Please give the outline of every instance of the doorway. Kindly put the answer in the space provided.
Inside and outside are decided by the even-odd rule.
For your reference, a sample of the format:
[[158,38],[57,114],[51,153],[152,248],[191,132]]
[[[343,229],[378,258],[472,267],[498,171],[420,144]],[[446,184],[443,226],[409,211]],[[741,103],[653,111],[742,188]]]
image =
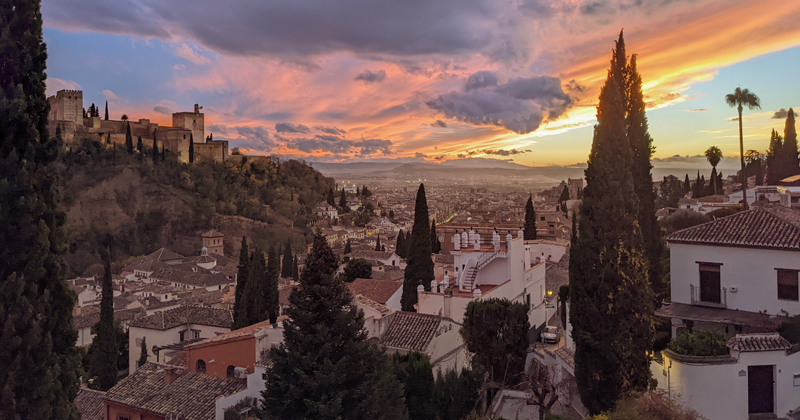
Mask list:
[[748,413],[774,413],[774,365],[760,365],[758,366],[748,366]]

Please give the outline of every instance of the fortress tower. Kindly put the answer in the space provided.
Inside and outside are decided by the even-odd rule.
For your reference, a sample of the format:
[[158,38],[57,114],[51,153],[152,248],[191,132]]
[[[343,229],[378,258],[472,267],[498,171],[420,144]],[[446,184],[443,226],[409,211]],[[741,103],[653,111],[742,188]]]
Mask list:
[[68,121],[73,122],[77,125],[83,125],[83,102],[82,91],[74,90],[60,90],[55,95],[48,98],[50,105],[50,111],[48,117],[49,121]]
[[173,113],[172,128],[179,128],[189,130],[192,132],[193,141],[196,143],[202,143],[205,141],[204,128],[204,114],[200,112],[201,107],[197,104],[194,105],[194,112],[181,112]]

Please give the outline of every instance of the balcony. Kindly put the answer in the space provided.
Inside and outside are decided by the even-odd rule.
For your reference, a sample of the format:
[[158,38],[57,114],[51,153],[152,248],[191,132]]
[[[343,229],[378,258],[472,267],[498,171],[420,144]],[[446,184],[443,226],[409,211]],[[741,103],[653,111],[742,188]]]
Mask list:
[[727,308],[727,289],[723,287],[716,293],[712,290],[705,288],[701,291],[701,287],[690,284],[690,301],[692,305],[711,307],[716,308]]

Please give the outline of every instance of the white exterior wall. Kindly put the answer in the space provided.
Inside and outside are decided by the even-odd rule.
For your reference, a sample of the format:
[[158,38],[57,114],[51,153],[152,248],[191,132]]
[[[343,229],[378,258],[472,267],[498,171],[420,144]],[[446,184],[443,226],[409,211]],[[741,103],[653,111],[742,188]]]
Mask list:
[[85,327],[87,328],[82,328],[78,330],[78,338],[75,346],[90,346],[95,336],[96,335],[91,333],[91,327]]
[[[777,268],[800,270],[800,253],[789,251],[748,248],[694,245],[670,243],[671,267],[671,302],[691,304],[690,284],[699,286],[699,262],[720,263],[721,287],[727,289],[727,308],[754,312],[765,311],[774,315],[784,315],[782,309],[792,316],[800,314],[800,302],[777,299]],[[733,293],[731,288],[738,288],[737,292]]]
[[260,401],[262,400],[261,392],[266,389],[263,376],[266,371],[264,368],[254,367],[254,373],[247,376],[247,388],[244,390],[226,397],[222,396],[218,397],[215,402],[215,420],[224,420],[224,416],[225,410],[235,405],[247,397]]
[[734,357],[738,358],[738,363],[717,365],[689,364],[670,359],[665,356],[663,366],[655,362],[651,362],[651,373],[658,382],[658,387],[667,392],[684,406],[692,408],[709,420],[748,420],[748,379],[746,375],[748,366],[767,365],[774,365],[776,378],[775,391],[775,411],[778,417],[785,416],[787,412],[800,406],[800,386],[793,386],[793,375],[800,374],[800,352],[787,356],[783,350],[769,352],[732,352]]
[[[158,360],[152,350],[154,346],[163,346],[173,344],[180,342],[180,336],[179,332],[187,328],[186,324],[182,324],[169,330],[159,330],[136,327],[129,327],[129,364],[130,374],[134,374],[138,367],[137,364],[141,354],[141,344],[137,345],[137,339],[141,339],[145,338],[148,354],[148,361],[164,363],[166,352],[161,350]],[[199,330],[200,338],[212,338],[221,333],[229,332],[230,328],[224,328],[194,324],[190,324],[189,329]]]
[[386,307],[392,311],[399,311],[402,309],[401,302],[402,292],[403,288],[399,287],[397,291],[389,298],[385,304]]
[[531,263],[535,263],[537,256],[543,262],[549,260],[554,263],[558,262],[562,258],[566,251],[566,247],[565,246],[548,243],[529,243],[525,245],[530,249],[530,259]]
[[468,354],[462,337],[459,332],[461,324],[448,319],[443,318],[440,324],[435,336],[428,347],[427,351],[434,369],[434,375],[439,372],[443,374],[449,370],[455,369],[458,371],[467,366]]

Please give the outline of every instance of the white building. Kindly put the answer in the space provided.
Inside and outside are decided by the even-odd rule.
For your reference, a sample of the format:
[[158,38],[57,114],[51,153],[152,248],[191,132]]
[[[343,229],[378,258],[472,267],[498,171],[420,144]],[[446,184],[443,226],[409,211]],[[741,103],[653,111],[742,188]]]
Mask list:
[[388,354],[398,353],[405,354],[411,352],[418,352],[426,354],[429,358],[435,374],[439,372],[443,374],[447,371],[454,369],[458,371],[468,366],[468,352],[459,331],[462,324],[447,317],[436,315],[407,312],[397,312],[390,315],[391,319],[387,330],[382,334],[379,342],[381,346],[385,348]]
[[338,211],[336,207],[330,205],[326,202],[324,202],[319,205],[313,210],[314,214],[323,218],[328,219],[334,219],[338,218]]
[[450,252],[454,257],[455,276],[451,279],[448,275],[441,282],[431,281],[432,290],[418,292],[418,300],[417,309],[419,313],[436,314],[459,321],[463,319],[468,303],[474,300],[485,300],[493,298],[505,299],[526,304],[531,327],[536,328],[544,324],[549,317],[545,299],[547,292],[545,288],[545,261],[536,262],[531,250],[531,245],[526,245],[520,233],[516,238],[509,234],[502,237],[497,233],[486,239],[473,232],[465,232],[461,235],[452,236],[456,250]]
[[777,189],[779,196],[779,201],[781,205],[788,207],[796,208],[800,208],[800,186],[778,186]]
[[660,387],[710,420],[746,420],[754,415],[782,417],[800,408],[800,350],[778,335],[776,330],[787,317],[800,315],[798,274],[800,270],[800,211],[777,205],[771,205],[739,213],[677,232],[669,236],[671,273],[671,303],[663,305],[655,314],[673,319],[673,339],[689,320],[695,329],[714,330],[727,335],[729,355],[706,357],[680,355],[666,349],[651,367]]
[[[219,334],[229,332],[233,323],[233,317],[230,310],[223,309],[188,306],[162,311],[149,316],[139,318],[129,324],[129,365],[131,374],[136,371],[141,352],[141,344],[144,339],[147,349],[149,362],[165,363],[171,352],[182,349],[184,345],[197,340],[211,338]],[[175,350],[169,347],[176,346]]]

